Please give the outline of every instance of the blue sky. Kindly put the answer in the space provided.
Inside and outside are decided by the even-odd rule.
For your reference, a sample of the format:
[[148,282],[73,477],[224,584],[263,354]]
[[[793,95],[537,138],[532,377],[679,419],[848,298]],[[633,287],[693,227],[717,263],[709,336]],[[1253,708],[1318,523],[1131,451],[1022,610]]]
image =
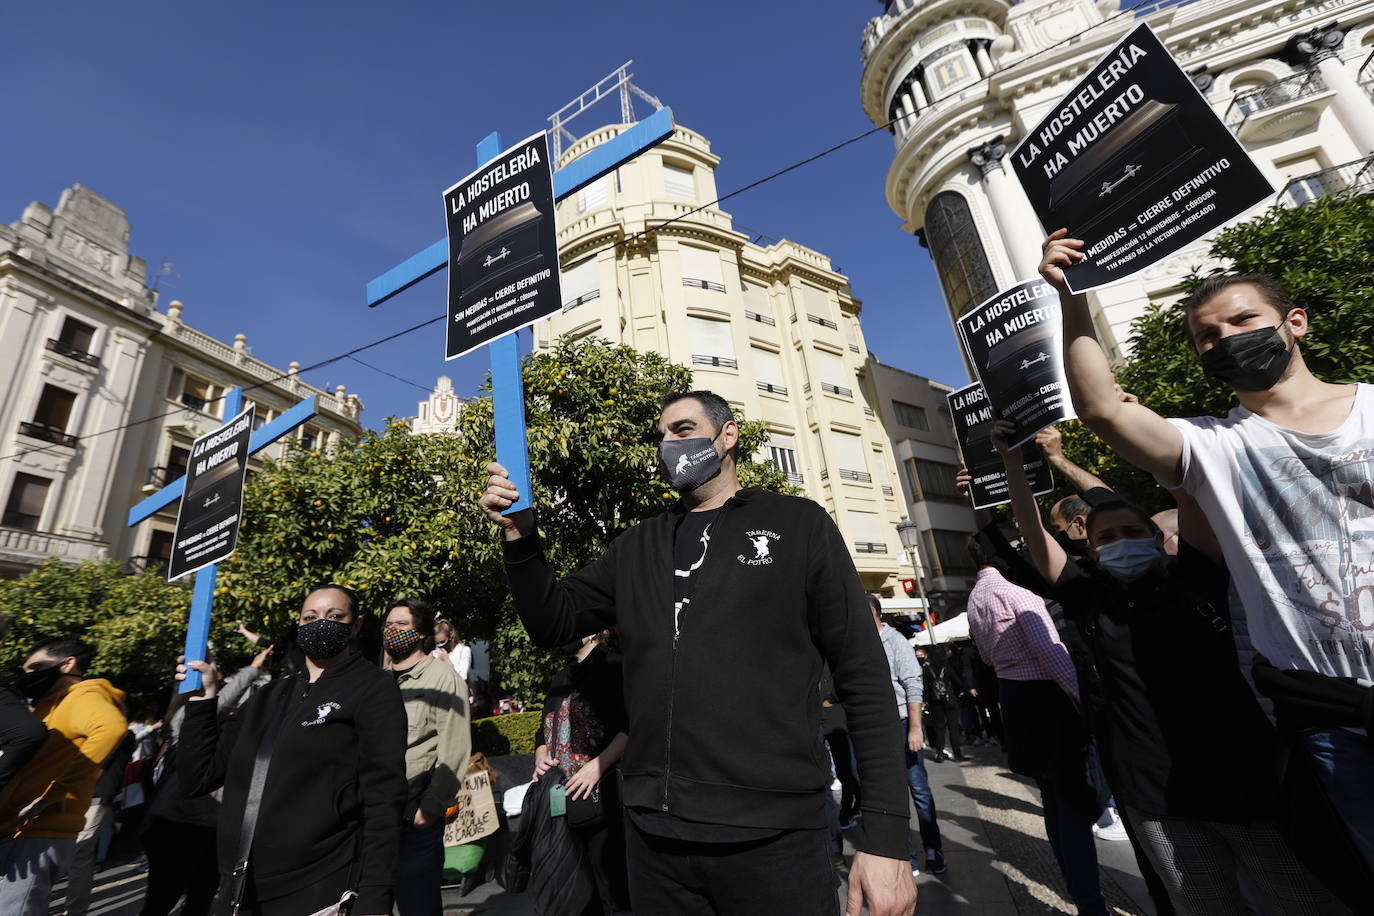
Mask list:
[[[440,192],[472,169],[475,143],[495,128],[512,141],[544,127],[545,117],[627,59],[635,59],[636,82],[673,109],[677,122],[705,134],[723,160],[716,177],[722,194],[871,127],[859,106],[859,36],[879,2],[555,3],[288,3],[247,0],[238,3],[24,4],[6,13],[7,137],[0,149],[0,221],[13,222],[31,199],[55,204],[62,189],[79,181],[124,207],[133,222],[132,248],[153,266],[169,259],[179,277],[164,278],[162,303],[181,298],[187,322],[227,341],[244,331],[254,354],[274,365],[309,364],[443,312],[443,276],[431,278],[376,310],[362,305],[365,282],[444,234]],[[777,237],[789,237],[828,254],[853,280],[867,339],[882,361],[957,386],[966,379],[927,253],[901,227],[882,196],[893,143],[880,133],[724,204],[741,225]],[[485,374],[485,355],[444,363],[441,325],[361,354],[366,361],[428,387],[443,373],[469,394]],[[387,415],[413,415],[421,391],[345,361],[309,375],[319,385],[345,384],[365,399],[365,424],[376,427]],[[618,117],[613,105],[585,116],[582,132]]]

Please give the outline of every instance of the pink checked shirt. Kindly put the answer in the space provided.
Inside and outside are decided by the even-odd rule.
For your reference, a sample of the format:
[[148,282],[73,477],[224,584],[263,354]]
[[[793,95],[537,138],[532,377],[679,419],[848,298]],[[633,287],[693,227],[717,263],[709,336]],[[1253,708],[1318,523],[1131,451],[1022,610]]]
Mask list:
[[1076,702],[1079,698],[1076,669],[1041,598],[1034,593],[1008,581],[994,568],[982,568],[966,605],[970,632],[984,661],[994,667],[998,677],[1009,680],[1054,680]]

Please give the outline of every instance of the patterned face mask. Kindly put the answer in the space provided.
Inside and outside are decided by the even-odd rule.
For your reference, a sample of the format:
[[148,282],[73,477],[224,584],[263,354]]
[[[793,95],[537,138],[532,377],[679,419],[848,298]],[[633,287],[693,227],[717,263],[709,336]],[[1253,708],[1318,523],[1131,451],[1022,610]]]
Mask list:
[[408,657],[420,645],[424,638],[422,634],[412,629],[406,629],[393,625],[388,625],[383,629],[382,638],[384,649],[393,660],[398,660]]

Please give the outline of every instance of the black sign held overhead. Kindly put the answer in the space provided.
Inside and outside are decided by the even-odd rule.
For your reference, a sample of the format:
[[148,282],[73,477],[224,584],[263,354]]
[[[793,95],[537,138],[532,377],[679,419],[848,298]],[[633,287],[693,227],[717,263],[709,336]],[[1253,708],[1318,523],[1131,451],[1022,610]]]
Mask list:
[[1067,228],[1071,237],[1083,240],[1086,259],[1066,272],[1069,288],[1078,293],[1124,278],[1169,256],[1274,193],[1268,180],[1148,25],[1140,24],[1094,66],[1012,152],[1013,167],[1032,206],[1047,231]]
[[1057,292],[1041,278],[1022,282],[989,298],[960,317],[957,322],[964,347],[999,418],[1013,422],[1017,430],[1012,446],[1022,444],[1048,425],[1074,417],[1063,370],[1061,312]]
[[559,271],[551,164],[546,132],[517,143],[443,193],[449,241],[449,315],[445,358],[459,357],[500,336],[518,330],[560,309]]
[[192,446],[167,572],[170,581],[227,558],[235,551],[241,516],[243,494],[255,409],[251,404],[247,409],[218,429],[195,440]]
[[[1007,479],[1003,462],[991,440],[991,427],[996,414],[981,384],[976,382],[947,395],[961,457],[972,478],[970,496],[974,509],[991,508],[1009,502]],[[1035,496],[1050,492],[1054,489],[1051,472],[1041,453],[1033,444],[1022,449],[1026,475]]]

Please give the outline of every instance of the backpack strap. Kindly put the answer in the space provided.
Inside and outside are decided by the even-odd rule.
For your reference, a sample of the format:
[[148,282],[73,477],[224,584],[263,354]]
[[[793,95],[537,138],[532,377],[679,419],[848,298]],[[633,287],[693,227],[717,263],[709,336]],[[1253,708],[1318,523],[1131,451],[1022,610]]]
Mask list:
[[231,873],[229,890],[230,916],[241,916],[245,911],[243,907],[252,847],[268,771],[276,737],[290,704],[291,693],[295,685],[293,679],[286,677],[280,708],[269,721],[258,745],[240,827],[238,845],[235,856],[235,865]]

